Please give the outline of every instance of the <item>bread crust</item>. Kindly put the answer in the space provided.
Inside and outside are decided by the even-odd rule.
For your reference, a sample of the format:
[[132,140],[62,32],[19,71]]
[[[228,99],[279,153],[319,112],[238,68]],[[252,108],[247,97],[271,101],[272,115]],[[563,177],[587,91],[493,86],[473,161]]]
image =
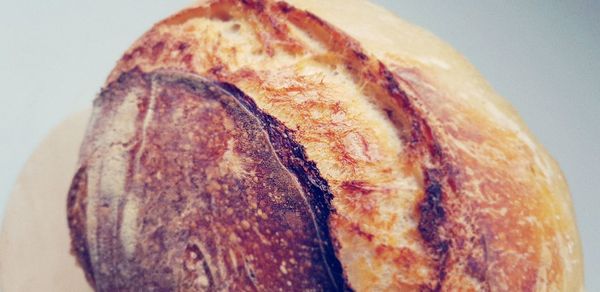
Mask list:
[[[397,20],[383,20],[377,28],[386,31],[395,25],[434,46],[442,47],[439,54],[429,47],[419,59],[410,45],[401,44],[396,51],[383,44],[390,40],[397,44],[403,41],[352,24],[343,16],[326,17],[350,34],[345,33],[313,14],[282,2],[220,0],[198,4],[159,23],[139,40],[124,56],[108,78],[109,88],[134,69],[149,74],[166,69],[179,71],[227,83],[238,88],[263,111],[294,133],[294,141],[304,148],[306,159],[313,162],[332,195],[331,207],[326,205],[328,230],[316,228],[333,236],[326,244],[334,248],[342,267],[347,287],[357,290],[564,290],[581,290],[582,276],[579,242],[567,188],[561,173],[546,152],[536,143],[510,108],[488,88],[466,63],[425,34]],[[110,154],[95,155],[85,147],[97,140],[106,145],[110,139],[94,132],[97,127],[92,126],[82,152],[81,166]],[[294,1],[296,5],[326,14],[332,14],[325,6],[340,4],[336,1],[319,4],[309,1]],[[384,18],[390,15],[358,1],[344,9],[365,9],[359,15],[377,13]],[[84,227],[101,230],[108,223],[92,223]],[[132,242],[134,251],[147,242],[136,239]],[[138,130],[144,121],[128,121]],[[372,42],[369,33],[376,35],[381,45]],[[81,238],[74,234],[76,252]],[[264,285],[278,285],[269,279]],[[313,273],[304,277],[317,277],[319,273]],[[292,157],[289,152],[278,158]],[[164,132],[176,131],[166,126]]]
[[[340,264],[335,257],[328,227],[331,193],[313,163],[306,160],[303,148],[293,140],[293,134],[275,119],[259,110],[252,100],[232,85],[216,83],[188,74],[164,71],[149,73],[134,70],[124,74],[102,92],[95,105],[101,112],[123,108],[132,94],[139,109],[137,121],[141,121],[130,140],[119,145],[98,139],[113,130],[109,120],[97,119],[92,125],[97,134],[89,137],[85,144],[93,158],[84,163],[75,177],[69,198],[69,220],[76,252],[90,282],[100,291],[145,290],[272,290],[283,287],[323,290],[343,290],[345,285]],[[123,169],[119,171],[110,155],[125,155]],[[101,168],[102,176],[98,181],[88,180],[87,173]],[[109,185],[104,181],[116,175],[124,175],[120,184]],[[87,227],[91,223],[97,227],[93,231],[95,240],[89,240]],[[89,193],[88,184],[96,184],[97,192]],[[118,190],[124,193],[116,194],[110,190]]]

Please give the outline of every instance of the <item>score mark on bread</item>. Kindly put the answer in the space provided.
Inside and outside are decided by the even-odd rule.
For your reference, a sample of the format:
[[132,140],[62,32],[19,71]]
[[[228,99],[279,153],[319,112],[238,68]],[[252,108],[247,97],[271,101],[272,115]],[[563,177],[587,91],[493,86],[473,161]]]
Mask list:
[[81,151],[80,166],[69,195],[69,219],[75,252],[92,285],[99,291],[121,289],[222,290],[349,290],[514,290],[563,289],[577,285],[579,257],[572,247],[578,240],[571,214],[562,192],[562,177],[552,172],[548,156],[530,140],[525,132],[492,103],[488,115],[473,109],[472,101],[450,96],[436,81],[436,76],[419,69],[416,61],[378,56],[366,52],[358,41],[309,12],[298,9],[283,2],[219,0],[192,7],[157,24],[127,52],[110,75],[106,87],[95,103],[95,110]]

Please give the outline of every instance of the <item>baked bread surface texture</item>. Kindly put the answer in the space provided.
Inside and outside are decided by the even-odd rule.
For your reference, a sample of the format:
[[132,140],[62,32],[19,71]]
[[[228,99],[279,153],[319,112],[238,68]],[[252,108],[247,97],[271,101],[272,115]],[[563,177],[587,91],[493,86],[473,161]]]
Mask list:
[[199,290],[311,290],[582,291],[581,251],[568,188],[558,166],[535,140],[509,105],[499,97],[462,57],[434,37],[366,1],[277,1],[203,1],[155,25],[127,51],[107,80],[106,87],[95,101],[93,114],[80,155],[80,165],[69,194],[68,210],[74,251],[91,284],[99,291],[144,289]]

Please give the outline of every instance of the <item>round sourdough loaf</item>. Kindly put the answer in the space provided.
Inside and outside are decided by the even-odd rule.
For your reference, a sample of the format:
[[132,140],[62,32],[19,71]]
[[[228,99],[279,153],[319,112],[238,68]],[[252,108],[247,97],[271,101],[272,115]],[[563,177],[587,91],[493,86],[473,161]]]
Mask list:
[[457,52],[433,36],[368,2],[358,0],[298,1],[218,0],[201,2],[155,25],[127,51],[111,74],[97,99],[81,150],[78,166],[68,197],[68,217],[74,251],[91,285],[98,291],[137,290],[194,290],[269,291],[275,290],[438,291],[577,291],[582,289],[582,264],[580,244],[567,185],[559,168],[529,132],[515,112]]

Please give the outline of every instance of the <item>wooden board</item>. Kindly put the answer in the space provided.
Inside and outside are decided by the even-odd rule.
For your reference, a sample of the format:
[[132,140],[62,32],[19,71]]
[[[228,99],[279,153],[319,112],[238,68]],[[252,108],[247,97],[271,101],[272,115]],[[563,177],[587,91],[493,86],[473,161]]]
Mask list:
[[31,156],[19,176],[9,199],[0,233],[0,291],[6,292],[21,291],[93,291],[85,280],[82,270],[77,266],[75,259],[70,253],[70,244],[66,216],[66,196],[75,168],[80,144],[82,140],[90,111],[86,111],[75,114],[64,121],[43,140]]

